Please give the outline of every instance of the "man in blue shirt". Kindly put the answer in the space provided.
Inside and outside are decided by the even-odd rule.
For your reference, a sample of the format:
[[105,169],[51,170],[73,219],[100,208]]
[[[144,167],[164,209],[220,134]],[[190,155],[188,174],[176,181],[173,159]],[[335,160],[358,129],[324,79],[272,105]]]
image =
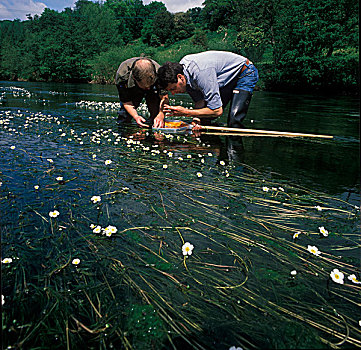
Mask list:
[[166,62],[158,71],[158,83],[160,87],[165,89],[174,94],[187,92],[191,97],[195,103],[195,109],[188,109],[181,106],[173,106],[165,105],[164,111],[171,115],[176,116],[184,115],[193,117],[193,121],[205,124],[221,115],[227,104],[231,101],[227,124],[230,127],[242,127],[242,122],[246,116],[247,111],[251,100],[254,87],[258,80],[258,72],[256,67],[247,58],[230,52],[220,51],[207,51],[196,54],[186,55],[179,63],[171,62]]

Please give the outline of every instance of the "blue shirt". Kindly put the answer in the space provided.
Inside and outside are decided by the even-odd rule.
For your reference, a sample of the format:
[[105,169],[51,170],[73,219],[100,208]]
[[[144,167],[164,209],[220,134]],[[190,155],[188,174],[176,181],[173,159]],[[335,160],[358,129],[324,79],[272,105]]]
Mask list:
[[180,62],[183,66],[183,70],[187,83],[186,87],[187,91],[194,101],[197,102],[201,100],[205,100],[207,107],[213,110],[222,107],[222,102],[219,89],[225,86],[238,76],[243,66],[246,62],[247,58],[230,52],[220,51],[208,51],[189,55],[182,58]]

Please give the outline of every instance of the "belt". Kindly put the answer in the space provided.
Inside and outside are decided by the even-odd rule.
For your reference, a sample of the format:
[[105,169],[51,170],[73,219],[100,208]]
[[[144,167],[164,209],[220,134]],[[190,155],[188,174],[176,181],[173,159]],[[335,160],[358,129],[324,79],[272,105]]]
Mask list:
[[251,64],[253,63],[248,60],[250,59],[247,59],[245,64],[243,66],[240,73],[244,73],[243,72],[246,68],[246,66],[250,64],[251,62]]

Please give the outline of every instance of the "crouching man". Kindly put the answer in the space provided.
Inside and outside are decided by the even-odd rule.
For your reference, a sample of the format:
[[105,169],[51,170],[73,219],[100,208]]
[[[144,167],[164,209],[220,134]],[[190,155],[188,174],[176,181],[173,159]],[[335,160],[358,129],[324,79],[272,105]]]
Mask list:
[[[115,81],[119,96],[121,107],[117,114],[120,121],[131,121],[132,117],[140,127],[164,127],[164,114],[162,110],[164,103],[168,103],[168,98],[167,91],[159,91],[156,85],[157,71],[160,67],[158,63],[150,59],[142,57],[135,57],[127,60],[121,63],[116,73]],[[151,117],[148,121],[142,116],[137,113],[137,109],[142,101],[144,97]]]
[[247,58],[230,52],[220,51],[208,51],[189,55],[182,58],[179,63],[171,62],[166,62],[158,71],[158,83],[159,87],[165,89],[173,94],[182,93],[188,93],[195,103],[195,109],[188,109],[181,106],[173,106],[165,105],[164,111],[170,115],[177,116],[183,115],[193,117],[194,123],[206,124],[222,115],[223,111],[227,104],[231,101],[227,124],[230,127],[243,127],[242,122],[246,116],[253,92],[255,86],[258,80],[258,70]]

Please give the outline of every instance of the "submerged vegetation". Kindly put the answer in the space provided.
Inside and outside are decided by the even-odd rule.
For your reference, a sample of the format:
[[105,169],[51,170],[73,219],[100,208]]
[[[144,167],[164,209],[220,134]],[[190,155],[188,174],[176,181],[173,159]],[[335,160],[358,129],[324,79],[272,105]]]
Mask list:
[[218,158],[218,150],[194,135],[166,135],[115,124],[117,104],[86,100],[51,112],[49,101],[22,88],[3,88],[3,94],[38,104],[38,109],[1,108],[0,195],[2,254],[2,340],[4,348],[48,348],[127,349],[227,349],[233,346],[245,349],[262,348],[361,348],[361,307],[359,207],[341,199],[259,171],[246,165]]

